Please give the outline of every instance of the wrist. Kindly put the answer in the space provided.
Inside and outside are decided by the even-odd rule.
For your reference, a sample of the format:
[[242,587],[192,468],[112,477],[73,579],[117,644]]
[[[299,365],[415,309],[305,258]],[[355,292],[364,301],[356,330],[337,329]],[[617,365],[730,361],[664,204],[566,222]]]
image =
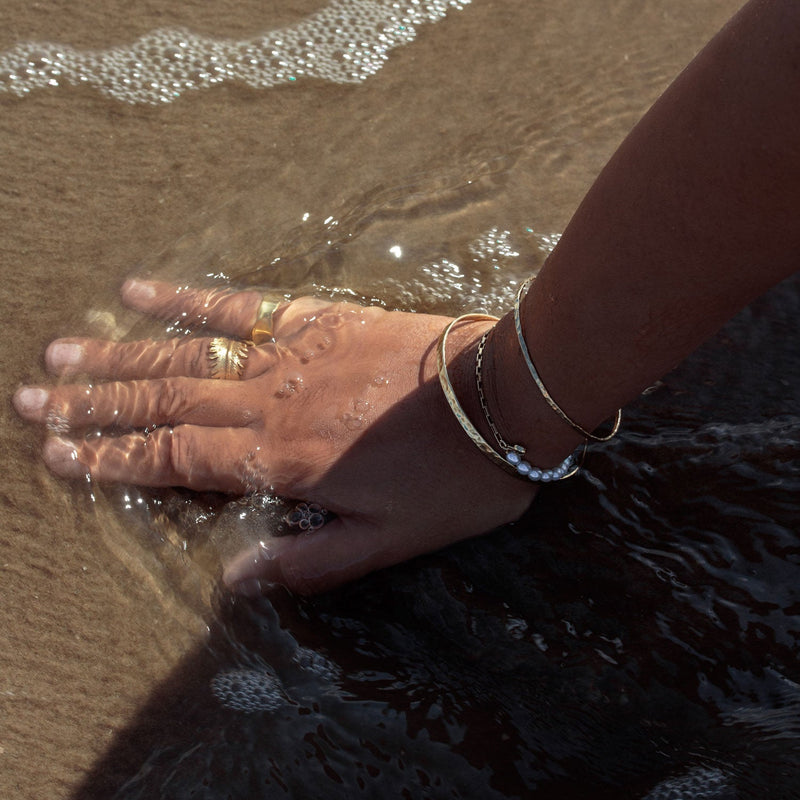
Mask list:
[[[573,450],[583,440],[555,428],[542,439],[543,424],[536,424],[535,415],[529,414],[531,405],[519,392],[509,393],[510,400],[520,400],[518,413],[510,413],[511,403],[504,403],[499,387],[505,382],[516,388],[522,382],[514,377],[509,383],[497,365],[504,360],[514,367],[513,359],[501,357],[512,355],[514,347],[496,347],[487,354],[486,345],[490,336],[500,338],[500,346],[509,342],[502,325],[495,330],[496,319],[469,315],[449,324],[439,339],[438,354],[443,370],[440,374],[441,385],[450,408],[466,436],[479,451],[503,471],[529,477],[535,481],[539,481],[540,469],[546,473],[540,480],[558,480],[574,471]],[[531,447],[532,430],[537,434],[536,444]],[[489,408],[487,394],[491,394],[493,410]],[[501,421],[502,433],[496,422],[499,417]],[[552,424],[544,412],[543,419]],[[515,432],[513,436],[507,435],[508,430]],[[481,375],[480,388],[477,378]]]

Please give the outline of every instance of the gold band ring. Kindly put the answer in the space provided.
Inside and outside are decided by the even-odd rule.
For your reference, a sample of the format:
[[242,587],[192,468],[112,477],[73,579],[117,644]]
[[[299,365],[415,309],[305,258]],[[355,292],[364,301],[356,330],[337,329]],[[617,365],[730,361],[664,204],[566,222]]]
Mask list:
[[274,340],[273,321],[273,315],[280,302],[272,299],[263,298],[258,310],[256,321],[251,332],[250,339],[256,346]]
[[245,362],[248,355],[248,343],[238,340],[221,337],[216,337],[210,341],[208,356],[210,364],[210,375],[211,379],[241,380]]

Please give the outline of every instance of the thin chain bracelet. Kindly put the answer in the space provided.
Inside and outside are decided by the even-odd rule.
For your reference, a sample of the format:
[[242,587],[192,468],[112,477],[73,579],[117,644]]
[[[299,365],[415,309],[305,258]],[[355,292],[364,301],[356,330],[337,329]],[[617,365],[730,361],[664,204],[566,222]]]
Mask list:
[[[458,423],[476,447],[494,463],[517,477],[543,482],[563,479],[577,473],[579,466],[574,455],[570,455],[562,464],[552,470],[540,470],[533,467],[522,459],[520,453],[513,451],[501,456],[481,435],[466,415],[457,398],[448,374],[446,356],[446,343],[448,335],[457,323],[469,320],[498,322],[497,318],[482,314],[466,314],[451,321],[444,329],[439,339],[437,349],[437,367],[439,380],[446,400]],[[555,472],[561,473],[556,477]],[[523,456],[525,451],[522,447]]]
[[525,454],[526,450],[522,445],[511,445],[506,442],[499,432],[489,411],[483,388],[482,367],[484,351],[489,332],[488,329],[480,339],[477,351],[475,369],[475,373],[476,383],[480,405],[487,423],[497,443],[506,454],[510,451],[516,452],[521,456]]
[[446,343],[448,335],[454,326],[460,322],[469,320],[476,321],[499,321],[496,317],[483,314],[465,314],[451,321],[444,329],[438,340],[437,351],[437,368],[439,380],[445,398],[459,425],[476,447],[494,463],[512,474],[517,474],[513,466],[502,456],[485,440],[466,415],[458,400],[448,374],[446,355]]
[[[512,445],[506,442],[500,433],[489,411],[483,388],[482,366],[485,345],[490,331],[488,329],[481,337],[477,350],[475,370],[476,384],[480,405],[487,423],[497,443],[504,452],[505,459],[516,471],[520,476],[535,481],[545,482],[562,480],[572,476],[578,472],[580,467],[576,451],[568,456],[557,466],[551,469],[541,469],[533,466],[524,459],[526,448],[521,445]],[[584,439],[583,453],[587,445]]]

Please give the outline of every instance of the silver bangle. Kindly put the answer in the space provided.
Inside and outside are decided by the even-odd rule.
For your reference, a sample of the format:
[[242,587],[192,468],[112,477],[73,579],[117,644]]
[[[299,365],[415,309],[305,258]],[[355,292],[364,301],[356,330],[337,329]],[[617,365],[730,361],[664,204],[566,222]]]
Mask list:
[[521,352],[532,377],[543,397],[551,408],[557,413],[559,417],[577,432],[589,439],[599,442],[607,442],[617,434],[622,420],[622,408],[617,411],[613,427],[610,433],[604,436],[598,436],[586,430],[568,416],[553,399],[541,379],[532,360],[525,341],[522,329],[520,310],[521,301],[533,279],[529,278],[521,284],[517,294],[514,306],[514,318],[515,328]]

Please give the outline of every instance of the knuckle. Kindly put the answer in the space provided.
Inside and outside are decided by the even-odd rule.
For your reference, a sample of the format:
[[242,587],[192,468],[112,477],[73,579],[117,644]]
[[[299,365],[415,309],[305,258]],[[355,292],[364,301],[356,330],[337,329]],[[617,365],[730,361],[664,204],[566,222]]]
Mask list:
[[129,367],[136,354],[131,352],[131,347],[126,344],[112,344],[109,348],[106,355],[109,374],[114,375],[119,375],[124,373]]
[[172,424],[183,416],[187,405],[187,387],[184,379],[166,379],[158,382],[156,390],[155,408],[156,422]]
[[183,374],[202,377],[206,377],[210,372],[210,363],[208,357],[208,342],[203,339],[194,339],[187,342],[181,351],[180,363]]
[[328,301],[308,296],[303,296],[280,304],[273,317],[275,337],[293,335],[315,321],[318,315],[322,310],[332,304]]
[[180,429],[176,427],[163,439],[164,445],[162,453],[162,463],[169,473],[179,479],[189,478],[195,458],[194,453],[195,448],[193,437]]

